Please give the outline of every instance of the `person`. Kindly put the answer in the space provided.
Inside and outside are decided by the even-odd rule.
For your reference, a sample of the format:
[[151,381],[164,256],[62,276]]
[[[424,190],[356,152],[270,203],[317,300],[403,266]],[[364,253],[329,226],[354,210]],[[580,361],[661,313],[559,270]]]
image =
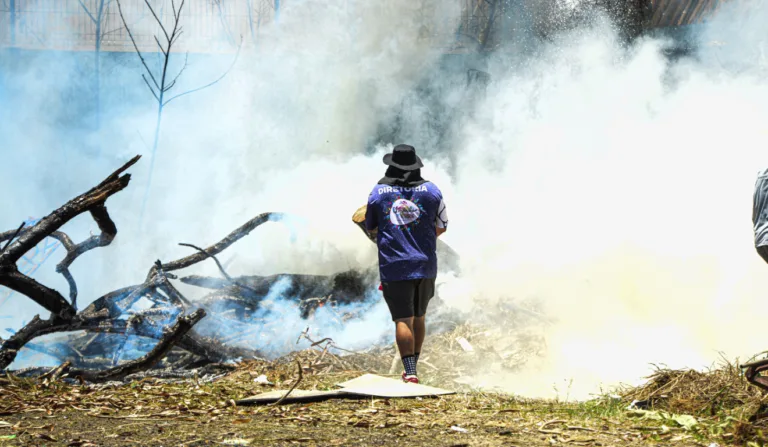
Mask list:
[[422,178],[420,169],[424,165],[412,146],[401,144],[384,156],[383,161],[388,167],[384,176],[374,187],[369,196],[365,216],[365,226],[368,231],[375,234],[378,251],[379,269],[382,292],[395,324],[395,337],[404,368],[402,381],[418,384],[417,365],[425,335],[425,315],[429,301],[434,296],[437,271],[437,259],[436,250],[437,238],[447,230],[448,221],[446,208],[441,191],[435,184]]
[[764,261],[768,263],[768,169],[758,172],[754,189],[753,200],[753,210],[752,217],[754,236],[754,243],[756,251]]

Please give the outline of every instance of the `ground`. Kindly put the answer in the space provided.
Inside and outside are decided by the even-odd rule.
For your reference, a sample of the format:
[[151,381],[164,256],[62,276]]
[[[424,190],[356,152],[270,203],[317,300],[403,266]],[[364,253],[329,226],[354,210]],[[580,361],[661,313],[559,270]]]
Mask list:
[[727,362],[709,371],[659,370],[641,387],[615,389],[588,402],[529,400],[506,394],[483,392],[461,384],[466,374],[476,369],[478,359],[499,358],[498,367],[511,371],[541,352],[541,337],[534,332],[504,329],[510,325],[497,325],[489,328],[461,325],[450,331],[429,336],[419,363],[424,384],[457,390],[457,394],[437,398],[336,400],[315,403],[238,407],[234,401],[268,391],[297,389],[310,390],[335,389],[335,385],[369,372],[384,375],[400,372],[399,357],[393,346],[380,346],[356,354],[338,347],[329,339],[309,340],[311,347],[272,361],[251,360],[232,365],[221,365],[219,375],[170,381],[153,378],[103,384],[87,384],[74,380],[24,379],[12,374],[0,375],[0,447],[22,445],[45,446],[182,446],[261,445],[352,446],[382,445],[433,446],[551,446],[561,445],[608,446],[715,446],[738,445],[750,447],[765,446],[768,429],[767,395],[745,381],[740,368]]
[[[106,417],[75,410],[62,411],[51,415],[29,414],[12,416],[5,421],[20,427],[4,431],[18,435],[16,439],[7,441],[5,445],[92,445],[109,446],[139,445],[154,446],[267,445],[350,446],[371,445],[452,446],[549,446],[557,444],[606,446],[615,445],[656,445],[661,440],[670,445],[707,445],[675,432],[660,436],[651,434],[661,429],[640,427],[626,421],[582,415],[573,406],[544,403],[519,404],[508,398],[489,399],[481,396],[463,395],[431,400],[401,400],[336,401],[304,405],[296,404],[273,408],[243,409],[221,409],[219,414],[141,415],[131,410],[117,411]],[[552,423],[540,430],[541,424],[554,419],[565,422]]]
[[[237,407],[233,401],[265,391],[290,388],[297,379],[295,357],[282,363],[252,362],[242,364],[233,372],[214,381],[204,382],[194,379],[169,383],[151,379],[125,384],[87,385],[16,378],[12,376],[0,377],[0,445],[69,446],[178,446],[261,445],[352,446],[370,445],[449,446],[552,446],[559,444],[597,446],[639,445],[710,446],[714,441],[724,445],[729,438],[718,434],[704,421],[688,428],[670,417],[655,417],[626,410],[627,403],[619,397],[606,397],[583,403],[525,400],[510,395],[465,391],[442,398],[338,400],[306,404],[250,407]],[[322,372],[306,367],[299,389],[331,389],[334,384],[361,375],[359,371]],[[274,384],[262,384],[254,380],[263,374]]]

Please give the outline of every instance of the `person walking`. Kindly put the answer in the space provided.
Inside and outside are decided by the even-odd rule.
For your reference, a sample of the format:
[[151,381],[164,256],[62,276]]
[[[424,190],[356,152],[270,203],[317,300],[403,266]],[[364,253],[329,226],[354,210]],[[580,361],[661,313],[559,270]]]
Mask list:
[[402,378],[404,382],[418,383],[417,365],[425,335],[425,315],[429,301],[434,296],[437,271],[437,259],[436,250],[437,238],[447,230],[448,220],[446,208],[441,191],[435,184],[422,178],[420,170],[424,165],[412,146],[401,144],[384,156],[383,161],[388,167],[384,176],[374,187],[369,196],[365,216],[365,226],[368,231],[375,234],[378,251],[379,269],[382,292],[395,324],[395,337],[404,368]]

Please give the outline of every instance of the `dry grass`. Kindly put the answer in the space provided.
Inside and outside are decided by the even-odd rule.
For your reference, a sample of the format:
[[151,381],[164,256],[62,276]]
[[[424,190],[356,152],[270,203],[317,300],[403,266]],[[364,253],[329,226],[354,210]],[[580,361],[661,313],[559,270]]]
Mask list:
[[[588,402],[576,403],[521,399],[511,395],[470,390],[456,384],[481,359],[492,359],[510,372],[541,352],[541,341],[535,332],[463,324],[446,333],[433,335],[425,349],[424,373],[429,383],[458,390],[458,394],[435,399],[374,399],[238,408],[233,401],[263,392],[290,388],[297,382],[297,362],[302,367],[301,389],[334,389],[336,384],[368,372],[388,375],[396,357],[392,345],[353,354],[335,346],[331,340],[320,340],[308,349],[292,353],[274,361],[248,361],[240,363],[234,371],[210,381],[191,379],[170,381],[150,378],[123,384],[92,385],[54,381],[0,377],[0,445],[219,445],[233,438],[246,445],[390,445],[406,440],[411,445],[596,445],[711,445],[762,445],[766,440],[762,432],[768,420],[761,417],[765,398],[759,390],[747,384],[736,365],[727,362],[706,372],[658,369],[642,387],[621,390],[621,399],[605,396]],[[672,419],[638,418],[626,409],[632,401],[643,401],[651,411],[693,415],[698,423],[692,428],[671,424]],[[469,352],[457,339],[464,338],[473,346]],[[394,375],[399,375],[400,363],[395,360]]]
[[660,410],[675,414],[686,414],[694,416],[703,422],[710,435],[714,435],[728,441],[740,444],[748,441],[762,443],[768,440],[763,433],[768,425],[768,413],[766,413],[766,396],[757,388],[749,384],[736,364],[724,360],[721,364],[707,371],[658,369],[643,386],[623,390],[622,396],[625,403],[638,402],[640,406],[647,406],[649,410]]

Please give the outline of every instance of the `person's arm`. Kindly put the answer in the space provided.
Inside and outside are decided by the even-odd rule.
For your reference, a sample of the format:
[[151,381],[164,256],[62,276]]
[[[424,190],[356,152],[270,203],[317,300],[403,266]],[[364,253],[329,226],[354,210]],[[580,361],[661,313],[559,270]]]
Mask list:
[[369,196],[366,209],[365,220],[365,228],[374,239],[376,235],[378,230],[378,221],[377,208],[375,203],[375,199],[373,193]]
[[436,232],[438,238],[447,231],[448,221],[448,216],[446,206],[443,199],[441,199],[438,209],[438,211],[435,222],[436,226]]

